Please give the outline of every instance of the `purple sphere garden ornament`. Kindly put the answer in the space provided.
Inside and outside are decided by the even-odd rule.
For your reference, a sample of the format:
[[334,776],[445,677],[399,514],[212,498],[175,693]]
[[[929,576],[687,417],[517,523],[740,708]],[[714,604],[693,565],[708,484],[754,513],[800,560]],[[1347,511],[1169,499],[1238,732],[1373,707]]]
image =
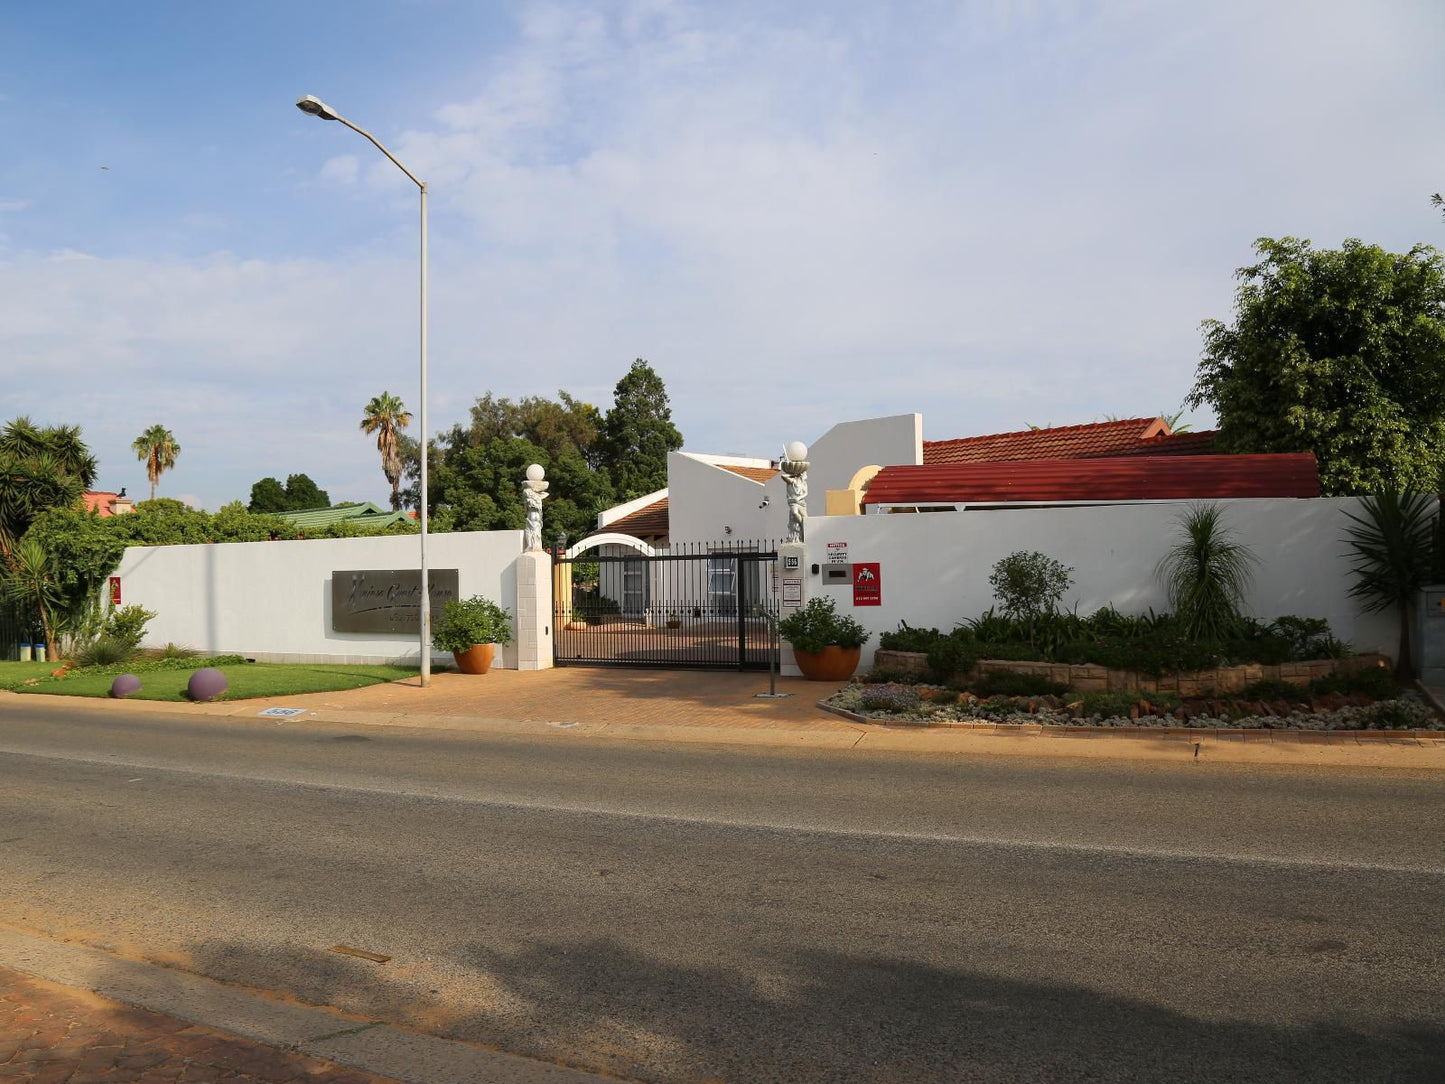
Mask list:
[[228,686],[226,678],[219,669],[211,668],[203,668],[196,671],[189,679],[187,689],[188,696],[195,701],[210,701],[225,692]]
[[121,674],[113,680],[109,693],[111,698],[124,698],[140,690],[142,684],[139,678],[131,674]]

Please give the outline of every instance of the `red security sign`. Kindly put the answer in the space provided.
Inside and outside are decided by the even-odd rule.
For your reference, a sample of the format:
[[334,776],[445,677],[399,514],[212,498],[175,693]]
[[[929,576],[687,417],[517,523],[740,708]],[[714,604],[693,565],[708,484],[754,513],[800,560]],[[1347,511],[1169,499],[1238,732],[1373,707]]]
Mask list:
[[121,592],[121,579],[118,575],[109,577],[110,597],[111,605],[118,608],[121,604],[122,595]]
[[871,563],[856,563],[852,564],[853,574],[853,605],[858,606],[881,606],[881,579],[880,564],[876,562]]

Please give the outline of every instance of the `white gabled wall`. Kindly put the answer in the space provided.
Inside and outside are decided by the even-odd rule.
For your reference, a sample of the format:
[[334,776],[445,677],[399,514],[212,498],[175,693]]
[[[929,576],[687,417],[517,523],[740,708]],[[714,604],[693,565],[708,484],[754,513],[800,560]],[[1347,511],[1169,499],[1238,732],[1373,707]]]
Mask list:
[[[808,563],[824,563],[828,542],[847,542],[850,562],[880,562],[882,605],[853,607],[851,585],[826,587],[808,569],[807,591],[835,597],[839,611],[850,614],[873,632],[864,659],[878,646],[878,634],[898,628],[899,622],[947,630],[995,605],[988,577],[995,561],[1018,550],[1038,550],[1073,567],[1074,585],[1062,605],[1085,615],[1108,603],[1128,614],[1168,608],[1154,573],[1158,561],[1178,537],[1177,519],[1189,506],[1188,502],[810,518],[807,537]],[[1363,613],[1348,593],[1353,582],[1343,538],[1347,523],[1343,511],[1358,508],[1358,498],[1223,500],[1224,520],[1259,558],[1247,610],[1264,621],[1286,614],[1327,618],[1335,634],[1361,650],[1377,650],[1393,657],[1398,647],[1398,616]]]
[[[234,653],[270,661],[403,662],[415,664],[420,656],[418,635],[394,638],[383,634],[333,632],[331,626],[331,573],[343,569],[418,569],[418,539],[415,535],[326,540],[306,540],[128,548],[119,568],[124,604],[139,604],[157,613],[148,627],[145,646],[179,645],[212,653]],[[457,568],[460,596],[482,594],[506,607],[516,619],[517,587],[515,563],[523,548],[520,530],[428,535],[428,568]],[[516,667],[516,644],[502,651],[502,666]],[[433,652],[438,660],[450,659],[448,654]]]
[[866,466],[917,465],[922,463],[922,414],[912,413],[836,424],[809,446],[808,516],[823,516],[826,512],[826,491],[846,489],[858,469]]
[[[670,543],[723,542],[748,539],[767,540],[780,538],[785,534],[788,516],[784,486],[778,477],[766,483],[759,483],[689,454],[673,452],[668,457],[669,537]],[[766,507],[760,507],[765,496],[770,500]],[[738,461],[748,465],[755,465],[755,461]]]

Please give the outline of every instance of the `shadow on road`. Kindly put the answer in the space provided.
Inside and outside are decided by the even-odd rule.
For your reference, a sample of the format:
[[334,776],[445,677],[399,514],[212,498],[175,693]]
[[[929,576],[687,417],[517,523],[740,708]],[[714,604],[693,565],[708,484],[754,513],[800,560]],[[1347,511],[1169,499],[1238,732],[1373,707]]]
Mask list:
[[[1160,1006],[1077,987],[1017,981],[960,968],[943,969],[853,955],[800,953],[762,962],[768,978],[758,981],[733,970],[683,967],[628,950],[605,938],[578,942],[539,942],[512,954],[475,944],[447,964],[471,974],[477,998],[443,1005],[384,969],[318,951],[300,949],[257,957],[238,944],[209,942],[194,953],[198,970],[395,1021],[399,1009],[414,1026],[511,1052],[646,1081],[1008,1081],[1049,1080],[1405,1082],[1440,1080],[1445,1061],[1445,1029],[1370,1006],[1301,1028],[1201,1020]],[[1244,1018],[1255,1007],[1241,1002],[1234,1014]]]

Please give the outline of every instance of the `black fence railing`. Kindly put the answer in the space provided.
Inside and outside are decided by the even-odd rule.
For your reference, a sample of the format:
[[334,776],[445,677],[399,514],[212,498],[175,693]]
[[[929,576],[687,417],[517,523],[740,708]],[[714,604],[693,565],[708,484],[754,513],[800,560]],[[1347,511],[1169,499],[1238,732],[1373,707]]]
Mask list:
[[559,665],[621,666],[714,669],[767,669],[773,662],[772,620],[776,614],[776,549],[772,542],[731,540],[721,543],[672,546],[647,554],[614,544],[570,558],[558,553],[559,582],[571,584],[554,598],[554,661]]

